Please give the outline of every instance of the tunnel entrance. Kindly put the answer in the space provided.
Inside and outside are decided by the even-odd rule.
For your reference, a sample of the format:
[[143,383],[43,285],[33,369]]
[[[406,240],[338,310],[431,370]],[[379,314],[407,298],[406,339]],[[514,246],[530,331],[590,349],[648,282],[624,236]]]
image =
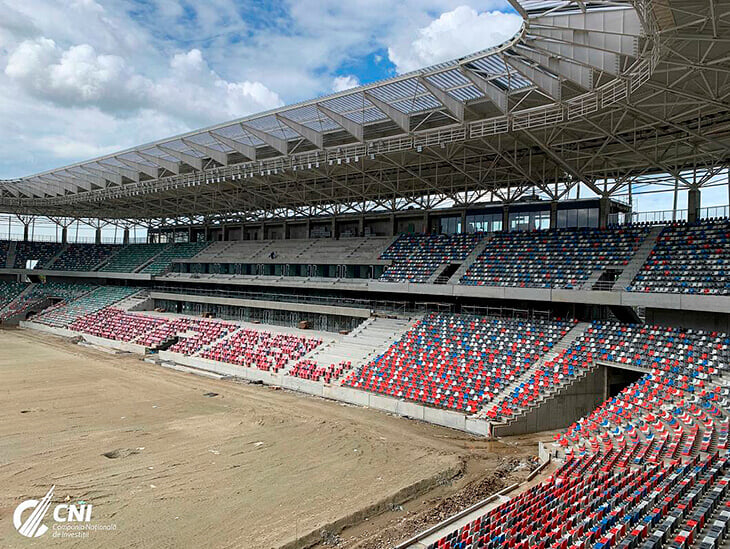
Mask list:
[[639,379],[646,374],[644,372],[608,366],[607,369],[607,394],[608,398],[616,396],[624,389]]

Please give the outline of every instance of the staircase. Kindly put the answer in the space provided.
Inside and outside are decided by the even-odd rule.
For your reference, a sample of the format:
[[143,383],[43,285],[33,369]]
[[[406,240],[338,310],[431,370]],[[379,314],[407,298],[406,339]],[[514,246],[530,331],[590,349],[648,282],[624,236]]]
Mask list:
[[583,290],[592,290],[594,286],[598,281],[601,276],[605,271],[602,269],[598,269],[593,271],[586,281],[582,285],[580,289]]
[[5,268],[10,268],[10,269],[14,268],[15,259],[16,255],[17,247],[17,241],[10,241],[8,250],[6,260]]
[[144,310],[140,307],[147,302],[149,298],[149,291],[144,290],[124,299],[113,305],[116,308],[126,311],[135,311]]
[[[583,336],[590,323],[586,322],[577,322],[568,332],[551,350],[544,355],[510,384],[500,391],[500,397],[509,394],[516,388],[529,379],[537,369],[541,368],[546,363],[552,361],[563,351],[571,347],[574,342]],[[533,408],[540,405],[540,403],[556,394],[565,386],[573,383],[582,377],[590,370],[584,372],[580,372],[576,377],[566,380],[562,384],[554,386],[551,392],[543,395],[534,403],[532,408],[522,410],[518,413],[507,420],[501,425],[509,425],[521,416]],[[486,414],[487,410],[495,402],[496,398],[478,413],[476,417],[487,418]]]
[[135,273],[141,273],[143,269],[152,263],[172,245],[162,248],[160,252],[138,266],[131,272]]
[[613,288],[616,291],[624,291],[632,282],[654,248],[657,239],[664,228],[661,224],[653,227],[628,264],[624,268],[622,273],[615,282]]
[[[407,331],[419,319],[392,319],[376,317],[371,317],[365,321],[353,331],[339,340],[334,340],[315,349],[301,359],[310,359],[316,361],[321,368],[344,361],[350,361],[353,369],[357,368],[383,353]],[[288,371],[294,364],[288,365],[284,371]]]
[[110,255],[92,268],[91,271],[98,271],[106,265],[128,246],[124,245],[120,246],[118,250]]
[[50,268],[61,255],[63,255],[68,248],[68,244],[64,244],[58,253],[51,258],[44,264],[38,266],[37,268],[42,269],[46,269]]
[[460,267],[450,278],[447,283],[450,284],[459,284],[460,279],[466,272],[468,268],[486,248],[494,235],[490,234],[477,244],[470,254],[464,259]]

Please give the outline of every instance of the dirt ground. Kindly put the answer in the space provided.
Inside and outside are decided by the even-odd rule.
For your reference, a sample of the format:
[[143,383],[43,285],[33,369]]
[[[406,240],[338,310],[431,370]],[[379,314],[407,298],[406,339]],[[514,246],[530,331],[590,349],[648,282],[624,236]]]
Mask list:
[[[527,458],[536,454],[536,441],[527,436],[504,443],[481,440],[453,431],[369,410],[264,387],[203,378],[154,366],[130,355],[113,355],[30,331],[0,329],[0,548],[58,545],[65,547],[218,547],[255,548],[323,546],[373,548],[388,547],[528,473]],[[41,498],[55,484],[53,504],[83,501],[94,505],[91,524],[115,529],[85,532],[86,538],[56,538],[51,510],[43,520],[49,531],[38,539],[23,538],[13,527],[13,510],[23,500]]]

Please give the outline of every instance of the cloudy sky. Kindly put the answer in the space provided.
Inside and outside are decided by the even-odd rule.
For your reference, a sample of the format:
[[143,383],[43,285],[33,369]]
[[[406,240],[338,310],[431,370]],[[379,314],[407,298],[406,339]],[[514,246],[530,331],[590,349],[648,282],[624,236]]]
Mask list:
[[23,176],[219,122],[389,77],[500,43],[515,33],[521,21],[504,0],[339,0],[299,0],[283,3],[239,0],[23,0],[0,0],[0,170],[0,178]]

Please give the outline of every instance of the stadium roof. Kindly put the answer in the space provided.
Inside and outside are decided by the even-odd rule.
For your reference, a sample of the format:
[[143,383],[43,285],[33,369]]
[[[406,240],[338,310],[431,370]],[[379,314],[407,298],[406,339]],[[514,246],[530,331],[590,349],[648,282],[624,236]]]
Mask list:
[[[713,0],[629,0],[567,1],[510,0],[525,22],[515,37],[500,46],[397,77],[184,134],[16,180],[0,182],[0,212],[135,220],[168,218],[260,220],[264,218],[437,207],[443,203],[468,204],[490,197],[509,202],[533,191],[557,201],[579,182],[603,197],[622,192],[629,183],[663,174],[685,187],[699,187],[728,162],[729,138],[730,2]],[[700,178],[685,175],[686,169],[702,170]]]

